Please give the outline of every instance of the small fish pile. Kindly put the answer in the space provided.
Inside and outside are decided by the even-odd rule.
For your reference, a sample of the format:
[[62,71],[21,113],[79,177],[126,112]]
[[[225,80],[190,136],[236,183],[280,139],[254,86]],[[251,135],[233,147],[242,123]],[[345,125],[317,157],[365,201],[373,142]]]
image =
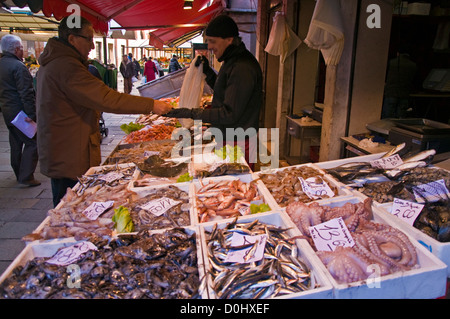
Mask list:
[[200,186],[195,192],[196,205],[199,221],[201,223],[206,222],[216,217],[223,218],[229,218],[235,216],[247,215],[251,213],[250,207],[252,201],[262,200],[255,182],[245,183],[238,179],[229,180],[229,179],[214,181],[213,179],[206,183],[199,179]]
[[190,210],[189,195],[175,186],[171,185],[167,187],[153,188],[152,193],[135,200],[128,205],[130,209],[130,214],[136,231],[140,231],[146,229],[151,229],[151,230],[176,227],[188,226],[191,224],[190,219]]
[[[216,224],[210,232],[206,232],[207,255],[209,262],[208,274],[211,278],[211,286],[218,299],[235,299],[239,298],[258,299],[270,298],[297,293],[318,287],[316,284],[314,275],[298,254],[298,249],[294,241],[290,239],[286,229],[263,223],[257,220],[238,224],[236,219],[221,229]],[[249,242],[252,236],[266,235],[266,240],[262,259],[248,263],[226,262],[228,252],[245,249],[249,250],[246,256],[250,256],[255,253],[257,241],[240,246],[232,246],[232,237],[237,233],[247,237]]]
[[16,267],[8,277],[0,285],[0,299],[191,299],[200,297],[199,289],[200,285],[196,240],[195,233],[191,235],[184,229],[173,229],[160,233],[143,232],[136,234],[122,235],[110,241],[93,242],[98,250],[90,250],[82,254],[79,260],[70,265],[71,269],[77,268],[79,272],[70,272],[68,267],[45,262],[50,258],[38,257],[28,261],[25,265]]
[[78,183],[75,187],[77,194],[82,195],[85,190],[91,187],[102,186],[116,186],[120,184],[127,184],[131,181],[136,168],[133,164],[129,165],[119,165],[115,165],[105,166],[98,167],[95,173],[83,175],[81,178],[78,178]]
[[[280,207],[286,207],[289,203],[298,201],[307,203],[313,201],[303,190],[301,182],[299,178],[307,179],[313,177],[315,177],[319,181],[323,181],[323,174],[315,168],[306,165],[304,166],[291,167],[278,170],[273,173],[262,173],[258,175],[268,189]],[[332,191],[336,194],[338,189],[333,185],[329,185]],[[329,198],[326,194],[320,199]]]

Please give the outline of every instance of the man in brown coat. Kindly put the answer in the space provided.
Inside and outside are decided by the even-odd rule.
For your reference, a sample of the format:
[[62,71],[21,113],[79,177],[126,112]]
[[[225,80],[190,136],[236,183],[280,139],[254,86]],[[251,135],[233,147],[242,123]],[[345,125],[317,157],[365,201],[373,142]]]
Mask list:
[[41,173],[51,178],[53,198],[55,207],[65,194],[68,187],[73,187],[77,182],[77,178],[84,174],[90,167],[100,165],[101,160],[100,137],[98,126],[100,112],[105,112],[121,114],[144,114],[152,112],[159,114],[167,113],[171,108],[170,104],[160,101],[147,98],[120,93],[110,88],[88,71],[88,57],[90,50],[94,49],[93,35],[94,31],[91,23],[80,16],[81,22],[78,27],[72,27],[67,18],[63,19],[60,24],[57,38],[50,38],[39,59],[40,67],[37,76],[37,99],[38,149]]

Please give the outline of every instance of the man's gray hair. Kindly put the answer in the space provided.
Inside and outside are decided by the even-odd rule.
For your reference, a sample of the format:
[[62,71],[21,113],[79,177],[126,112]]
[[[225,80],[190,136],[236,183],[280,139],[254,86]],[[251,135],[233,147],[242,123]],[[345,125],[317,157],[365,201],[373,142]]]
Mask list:
[[21,38],[15,35],[14,35],[9,34],[2,37],[0,45],[3,53],[8,53],[15,54],[16,47],[17,48],[18,48],[22,46],[22,42]]

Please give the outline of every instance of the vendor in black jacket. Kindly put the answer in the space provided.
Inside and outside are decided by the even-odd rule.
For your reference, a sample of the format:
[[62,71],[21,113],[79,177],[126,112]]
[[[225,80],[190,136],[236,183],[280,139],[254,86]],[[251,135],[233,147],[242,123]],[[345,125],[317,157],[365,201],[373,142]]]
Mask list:
[[[205,32],[208,49],[212,50],[219,62],[224,62],[217,75],[209,65],[208,61],[204,56],[197,58],[196,65],[203,64],[203,71],[206,75],[206,82],[214,91],[211,108],[205,109],[196,108],[192,109],[182,108],[173,110],[165,115],[171,117],[196,119],[208,123],[222,131],[224,141],[229,144],[236,145],[233,140],[237,140],[237,144],[245,150],[245,157],[250,166],[256,162],[257,134],[259,126],[259,117],[262,100],[262,73],[261,68],[257,60],[246,48],[239,35],[238,27],[231,17],[224,15],[220,15],[212,20],[208,25]],[[233,135],[237,128],[243,128],[245,137],[241,134]]]

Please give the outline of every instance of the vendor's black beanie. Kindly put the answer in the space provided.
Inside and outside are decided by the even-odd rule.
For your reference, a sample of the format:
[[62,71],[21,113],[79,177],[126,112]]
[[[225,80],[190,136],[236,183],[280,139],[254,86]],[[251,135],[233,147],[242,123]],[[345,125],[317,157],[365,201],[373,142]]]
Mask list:
[[230,17],[226,15],[220,15],[215,18],[209,22],[205,32],[207,37],[208,36],[226,38],[239,36],[239,33],[237,25],[234,20]]

